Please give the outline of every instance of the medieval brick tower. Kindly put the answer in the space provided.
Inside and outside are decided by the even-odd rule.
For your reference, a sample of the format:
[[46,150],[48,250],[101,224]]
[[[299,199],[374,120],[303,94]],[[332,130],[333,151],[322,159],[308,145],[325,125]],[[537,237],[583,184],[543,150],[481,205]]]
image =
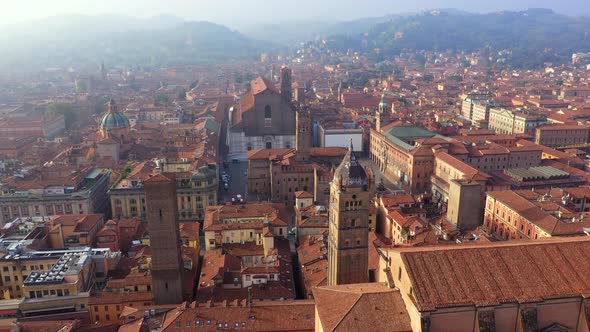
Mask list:
[[286,66],[282,66],[280,71],[281,85],[281,94],[285,100],[290,101],[288,102],[292,101],[293,92],[292,91],[292,72],[290,68]]
[[176,187],[176,180],[173,174],[159,174],[147,179],[144,183],[146,198],[148,230],[152,255],[151,265],[152,287],[156,304],[177,304],[183,302],[182,273],[183,268],[181,256]]
[[312,139],[311,124],[311,115],[309,109],[302,108],[297,110],[296,117],[296,125],[297,129],[296,134],[296,159],[300,161],[308,161],[312,144],[311,139]]
[[328,264],[327,285],[336,285],[368,282],[368,208],[370,196],[366,172],[357,159],[353,151],[351,142],[349,149],[342,162],[335,171],[334,177],[330,185]]

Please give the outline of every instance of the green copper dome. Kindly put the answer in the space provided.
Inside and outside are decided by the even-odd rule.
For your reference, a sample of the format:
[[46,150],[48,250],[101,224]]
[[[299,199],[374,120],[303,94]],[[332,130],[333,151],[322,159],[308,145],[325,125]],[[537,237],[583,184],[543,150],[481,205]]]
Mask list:
[[118,111],[115,104],[112,98],[109,102],[108,111],[102,118],[100,124],[100,129],[109,131],[108,130],[120,128],[126,128],[130,126],[128,118],[121,112]]

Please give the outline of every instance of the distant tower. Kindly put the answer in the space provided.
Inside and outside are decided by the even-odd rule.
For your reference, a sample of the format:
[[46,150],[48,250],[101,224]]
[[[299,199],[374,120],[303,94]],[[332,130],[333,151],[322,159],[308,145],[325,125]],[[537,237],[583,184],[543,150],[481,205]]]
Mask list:
[[296,152],[297,150],[296,158],[301,161],[308,161],[312,144],[311,142],[312,138],[311,125],[311,115],[308,109],[303,108],[297,110],[296,117],[296,125],[297,129],[296,134]]
[[101,74],[101,77],[104,82],[105,81],[107,80],[107,72],[103,61],[101,64],[100,70]]
[[179,230],[176,185],[174,174],[158,174],[144,181],[144,186],[146,198],[148,231],[152,256],[151,263],[152,287],[156,304],[178,304],[183,302],[182,266]]
[[340,79],[339,84],[337,90],[337,99],[340,103],[341,102],[342,86],[342,82]]
[[387,115],[388,104],[385,100],[385,94],[382,94],[380,104],[379,102],[378,110],[376,113],[375,117],[376,129],[377,132],[381,132],[381,128],[383,124],[383,121],[386,121]]
[[290,68],[286,66],[282,66],[280,71],[281,79],[281,94],[285,100],[291,101],[293,93],[292,92],[292,72]]
[[335,171],[330,187],[328,262],[327,285],[336,285],[368,282],[368,222],[370,194],[366,172],[353,153],[352,140],[349,149],[342,162]]

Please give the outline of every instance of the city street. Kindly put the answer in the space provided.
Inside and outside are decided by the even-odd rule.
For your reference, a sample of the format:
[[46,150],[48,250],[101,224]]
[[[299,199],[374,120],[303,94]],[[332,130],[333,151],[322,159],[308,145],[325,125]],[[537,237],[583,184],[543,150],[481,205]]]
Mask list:
[[223,186],[223,182],[220,183],[220,204],[223,204],[231,200],[232,196],[240,194],[247,200],[247,176],[243,175],[247,172],[248,165],[247,161],[237,163],[229,162],[228,166],[224,171],[230,175],[229,187],[226,191]]

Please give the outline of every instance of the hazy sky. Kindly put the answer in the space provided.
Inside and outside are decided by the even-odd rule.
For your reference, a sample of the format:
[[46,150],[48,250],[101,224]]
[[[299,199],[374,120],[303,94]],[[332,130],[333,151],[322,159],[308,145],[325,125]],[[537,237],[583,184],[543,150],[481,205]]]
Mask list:
[[589,14],[588,0],[494,0],[490,1],[470,0],[337,0],[0,0],[0,23],[11,23],[61,14],[69,14],[73,13],[92,14],[114,13],[145,17],[161,14],[170,14],[189,19],[211,21],[232,26],[251,23],[306,19],[346,20],[363,17],[378,16],[390,13],[415,11],[432,8],[456,8],[476,12],[502,10],[518,10],[534,7],[550,8],[558,12],[572,15]]

